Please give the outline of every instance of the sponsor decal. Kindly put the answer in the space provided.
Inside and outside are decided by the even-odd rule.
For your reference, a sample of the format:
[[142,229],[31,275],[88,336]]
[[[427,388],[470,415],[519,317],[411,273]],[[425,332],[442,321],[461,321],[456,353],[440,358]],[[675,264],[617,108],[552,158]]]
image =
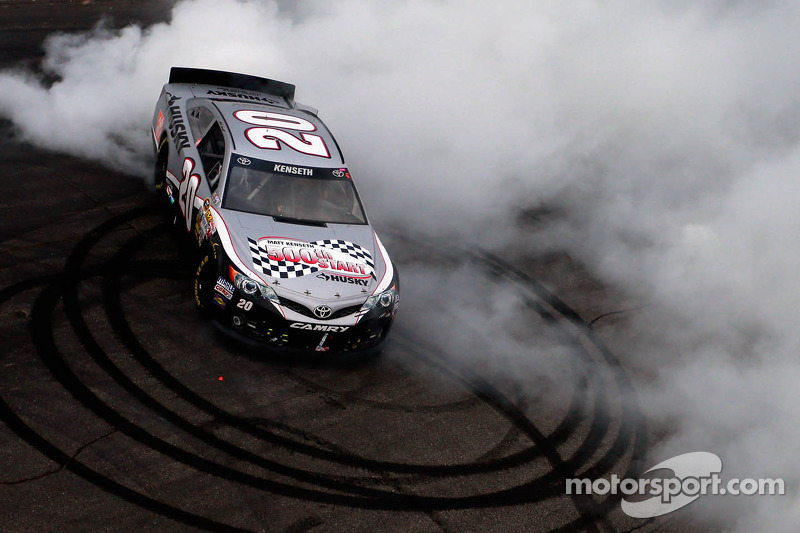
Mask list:
[[315,351],[320,352],[324,352],[329,351],[329,347],[323,346],[326,341],[328,337],[329,333],[325,333],[319,343],[315,349]]
[[214,303],[223,308],[224,309],[226,305],[226,302],[221,295],[217,294],[216,294],[213,299]]
[[346,178],[350,179],[350,172],[344,167],[337,168],[321,167],[302,164],[303,165],[289,164],[278,161],[269,161],[261,159],[252,159],[246,155],[234,153],[231,156],[231,164],[236,166],[250,168],[263,172],[269,173],[273,173],[285,176],[291,176],[328,179],[336,180]]
[[173,139],[173,142],[177,150],[188,148],[191,146],[188,137],[187,130],[180,111],[180,107],[174,103],[181,98],[166,92],[168,100],[168,109],[169,121],[168,128]]
[[373,275],[374,263],[372,256],[366,249],[349,241],[330,239],[308,242],[269,237],[265,237],[257,241],[248,238],[253,262],[259,270],[269,276],[279,278],[294,278],[321,271],[342,276],[367,280]]
[[203,238],[209,238],[212,234],[216,233],[216,227],[214,221],[213,213],[210,207],[210,201],[207,197],[203,202],[202,213],[198,212],[197,217],[198,217],[199,227],[197,228],[197,232],[198,243],[202,243]]
[[198,245],[202,244],[202,241],[205,233],[204,224],[201,217],[199,213],[195,221],[194,228],[194,234],[196,238]]
[[278,100],[255,94],[243,92],[244,91],[232,91],[220,88],[213,90],[208,90],[206,95],[213,96],[218,96],[228,98],[240,99],[254,101],[263,102],[271,104],[280,104]]
[[156,140],[158,143],[160,135],[163,130],[164,124],[164,116],[163,111],[159,109],[159,112],[155,128]]
[[224,278],[223,277],[219,277],[215,286],[215,291],[223,295],[227,300],[231,300],[233,296],[234,288],[233,284]]
[[316,276],[318,279],[322,279],[326,281],[332,281],[363,286],[368,286],[368,279],[361,279],[344,276],[334,275],[321,273]]
[[309,176],[313,176],[313,169],[304,167],[298,167],[286,165],[276,164],[275,163],[273,171],[276,172],[291,174]]
[[299,322],[295,322],[290,325],[290,328],[311,331],[327,332],[338,333],[342,333],[350,329],[350,326],[340,326],[326,325],[312,324]]

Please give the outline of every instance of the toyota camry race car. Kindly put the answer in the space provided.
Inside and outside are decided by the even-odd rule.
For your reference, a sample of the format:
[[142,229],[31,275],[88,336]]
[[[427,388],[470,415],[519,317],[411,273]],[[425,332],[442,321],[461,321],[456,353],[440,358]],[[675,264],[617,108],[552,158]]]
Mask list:
[[220,71],[174,67],[157,103],[152,124],[156,158],[153,186],[174,206],[179,225],[195,239],[201,252],[194,282],[196,305],[229,334],[281,349],[335,353],[378,351],[389,333],[399,302],[398,274],[378,236],[372,229],[338,145],[313,108],[294,102],[294,85],[262,78]]

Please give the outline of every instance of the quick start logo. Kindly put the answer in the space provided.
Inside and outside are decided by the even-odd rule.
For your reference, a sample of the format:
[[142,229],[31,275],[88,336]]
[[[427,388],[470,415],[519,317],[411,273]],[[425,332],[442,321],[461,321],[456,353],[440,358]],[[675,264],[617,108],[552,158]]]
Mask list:
[[[256,241],[248,238],[254,264],[268,276],[280,278],[294,278],[325,270],[328,276],[334,275],[338,277],[355,279],[352,283],[363,285],[373,275],[374,263],[371,254],[364,248],[351,242],[340,240],[325,240],[310,242],[266,237]],[[355,280],[364,281],[360,284]]]
[[369,277],[371,271],[365,263],[357,262],[351,257],[326,248],[318,247],[313,244],[293,241],[273,240],[268,240],[259,241],[259,246],[266,248],[268,259],[276,263],[287,262],[296,264],[301,263],[311,266],[315,266],[320,269],[331,270],[363,277]]

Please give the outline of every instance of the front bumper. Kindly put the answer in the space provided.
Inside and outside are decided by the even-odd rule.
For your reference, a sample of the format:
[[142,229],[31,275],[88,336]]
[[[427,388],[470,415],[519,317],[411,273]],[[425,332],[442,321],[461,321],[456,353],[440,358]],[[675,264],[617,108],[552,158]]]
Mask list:
[[[354,325],[355,313],[359,312],[363,304],[341,307],[334,311],[326,321],[314,317],[312,310],[299,303],[279,296],[282,313],[262,294],[245,294],[235,281],[238,272],[230,263],[225,254],[219,254],[213,291],[209,291],[207,308],[216,327],[224,333],[251,346],[264,347],[287,354],[315,354],[328,357],[337,354],[370,354],[378,352],[389,334],[399,302],[399,295],[388,307],[377,306],[369,311]],[[397,287],[398,281],[395,277],[392,285]]]
[[339,325],[327,324],[322,321],[315,323],[286,319],[257,304],[247,311],[240,310],[230,303],[223,308],[218,309],[213,318],[216,326],[224,333],[250,345],[262,346],[288,353],[294,352],[315,353],[322,355],[379,351],[391,328],[394,316],[391,310],[375,316],[366,315],[357,325]]

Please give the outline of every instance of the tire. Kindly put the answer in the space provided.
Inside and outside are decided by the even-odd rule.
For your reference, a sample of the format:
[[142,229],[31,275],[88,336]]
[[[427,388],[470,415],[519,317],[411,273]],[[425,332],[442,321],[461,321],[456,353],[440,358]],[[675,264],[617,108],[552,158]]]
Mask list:
[[166,180],[166,173],[168,168],[169,150],[166,137],[164,138],[160,144],[157,155],[153,173],[153,178],[150,184],[154,190],[162,190]]
[[217,278],[216,265],[216,261],[212,253],[206,251],[202,256],[194,276],[194,289],[195,303],[197,308],[202,314],[207,315],[211,313],[215,305],[213,301],[214,292],[214,288]]
[[160,144],[154,166],[152,179],[148,185],[154,190],[168,199],[169,211],[172,216],[172,224],[174,227],[183,228],[185,233],[185,225],[183,215],[180,210],[175,199],[171,194],[176,194],[178,191],[167,192],[166,186],[167,182],[166,174],[168,169],[169,157],[169,151],[168,140],[165,136]]

